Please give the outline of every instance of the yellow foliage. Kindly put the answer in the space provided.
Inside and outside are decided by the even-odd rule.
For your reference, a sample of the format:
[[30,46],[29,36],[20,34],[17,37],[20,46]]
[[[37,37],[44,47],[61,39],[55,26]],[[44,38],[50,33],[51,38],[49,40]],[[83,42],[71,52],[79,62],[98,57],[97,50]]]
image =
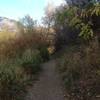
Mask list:
[[48,50],[50,54],[53,54],[54,53],[54,49],[56,49],[52,46],[53,47],[48,47]]

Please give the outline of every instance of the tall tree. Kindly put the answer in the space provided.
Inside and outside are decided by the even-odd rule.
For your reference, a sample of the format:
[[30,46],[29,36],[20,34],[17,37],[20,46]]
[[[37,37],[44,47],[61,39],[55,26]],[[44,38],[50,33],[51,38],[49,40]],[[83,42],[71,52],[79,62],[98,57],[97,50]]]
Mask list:
[[49,30],[52,23],[52,19],[55,8],[52,3],[48,3],[46,7],[45,8],[45,16],[43,18],[43,23],[48,29]]
[[35,21],[28,15],[27,15],[21,19],[20,22],[24,27],[25,34],[26,33],[33,33],[36,25],[36,21]]

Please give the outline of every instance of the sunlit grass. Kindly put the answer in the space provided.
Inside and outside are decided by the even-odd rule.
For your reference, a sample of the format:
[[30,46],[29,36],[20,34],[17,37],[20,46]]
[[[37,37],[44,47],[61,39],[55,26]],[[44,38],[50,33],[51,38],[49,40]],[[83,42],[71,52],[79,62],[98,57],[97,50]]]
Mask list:
[[15,38],[16,37],[16,33],[15,32],[11,32],[4,31],[0,32],[0,40],[6,40],[10,38]]

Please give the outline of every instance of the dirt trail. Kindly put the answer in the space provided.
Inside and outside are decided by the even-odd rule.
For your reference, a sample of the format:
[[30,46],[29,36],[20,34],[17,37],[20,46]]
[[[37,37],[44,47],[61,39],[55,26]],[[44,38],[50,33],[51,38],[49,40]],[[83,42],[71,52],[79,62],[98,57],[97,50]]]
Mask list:
[[28,95],[26,96],[26,100],[64,100],[64,95],[60,79],[58,74],[55,69],[56,68],[56,64],[55,61],[50,61],[44,64],[43,65],[43,71],[40,75],[40,78],[29,91]]

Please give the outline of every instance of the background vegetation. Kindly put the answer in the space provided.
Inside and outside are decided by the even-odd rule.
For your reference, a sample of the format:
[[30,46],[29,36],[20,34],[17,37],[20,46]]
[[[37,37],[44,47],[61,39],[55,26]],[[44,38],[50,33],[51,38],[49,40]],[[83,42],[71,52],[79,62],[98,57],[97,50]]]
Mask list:
[[52,13],[52,27],[54,28],[55,32],[55,39],[54,43],[55,47],[55,51],[59,51],[60,52],[58,62],[59,70],[61,74],[63,81],[65,85],[66,91],[66,97],[70,99],[68,100],[99,100],[100,90],[100,65],[100,33],[99,35],[100,31],[100,5],[99,1],[95,0],[66,0],[67,4],[56,8],[55,12]]
[[70,100],[99,100],[100,98],[100,4],[99,0],[65,0],[66,4],[58,7],[53,11],[49,13],[47,12],[44,17],[43,20],[44,26],[37,26],[36,21],[35,21],[28,15],[23,18],[17,23],[18,25],[18,29],[19,35],[14,38],[7,38],[5,42],[4,40],[0,41],[0,99],[3,100],[23,100],[24,94],[26,90],[26,86],[30,83],[30,80],[34,79],[36,74],[41,68],[40,69],[40,64],[45,61],[49,60],[49,51],[52,55],[53,53],[57,54],[57,63],[59,71],[62,77],[62,79],[66,89],[66,97]]
[[30,85],[32,80],[36,79],[36,75],[39,70],[41,69],[40,64],[44,61],[45,61],[49,59],[49,54],[47,48],[48,44],[46,40],[44,38],[46,37],[41,33],[40,35],[40,32],[36,30],[36,25],[32,18],[28,15],[23,18],[22,18],[20,22],[18,22],[19,32],[20,35],[12,37],[9,37],[5,40],[4,41],[2,37],[2,39],[0,42],[0,100],[23,100],[27,89],[27,85]]

